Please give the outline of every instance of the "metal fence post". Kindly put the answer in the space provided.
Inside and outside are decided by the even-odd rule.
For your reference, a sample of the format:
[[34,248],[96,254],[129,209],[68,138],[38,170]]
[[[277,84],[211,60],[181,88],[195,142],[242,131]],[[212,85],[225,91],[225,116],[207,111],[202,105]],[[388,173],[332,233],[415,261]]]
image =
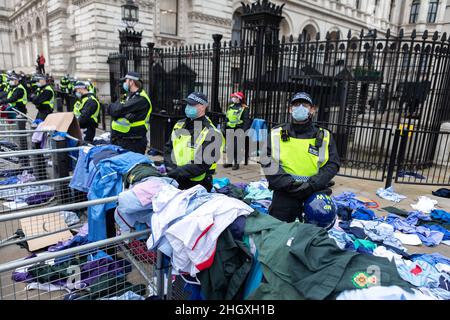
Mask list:
[[148,95],[149,93],[151,99],[153,98],[154,90],[154,80],[153,73],[154,55],[154,51],[155,43],[151,42],[148,42],[147,44],[149,51],[149,71],[148,69],[149,74],[149,78]]
[[396,164],[398,152],[400,138],[401,134],[401,130],[397,129],[396,129],[392,148],[391,153],[388,169],[386,182],[385,189],[386,189],[392,186],[392,182]]
[[161,251],[157,250],[157,266],[156,270],[157,286],[157,293],[158,297],[162,300],[164,299],[165,279],[164,274],[164,269],[163,267],[164,263],[163,258],[164,256]]
[[221,41],[223,37],[221,34],[214,34],[213,37],[214,41],[213,48],[213,53],[212,76],[212,89],[211,96],[212,106],[211,111],[219,113],[221,111],[219,99],[219,92],[220,70],[220,59]]
[[410,131],[406,128],[405,127],[402,131],[401,135],[401,139],[398,156],[397,167],[397,171],[396,180],[398,177],[398,173],[404,168],[402,168],[404,164],[407,145],[409,134]]
[[[70,174],[71,160],[69,156],[68,152],[58,152],[52,154],[53,170],[53,178],[55,179],[68,177]],[[69,194],[69,189],[67,183],[61,181],[56,187],[60,192],[60,197],[57,199],[60,204],[68,203],[70,195]],[[67,142],[66,138],[59,136],[54,136],[51,141],[52,145],[52,149],[63,149],[67,147]]]

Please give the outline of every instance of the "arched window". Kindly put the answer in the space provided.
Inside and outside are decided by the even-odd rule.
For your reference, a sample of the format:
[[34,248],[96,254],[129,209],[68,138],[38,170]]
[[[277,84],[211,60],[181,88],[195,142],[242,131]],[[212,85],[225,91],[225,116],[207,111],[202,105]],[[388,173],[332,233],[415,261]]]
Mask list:
[[25,38],[25,33],[23,27],[21,27],[21,31],[20,34],[22,39]]
[[287,19],[283,19],[280,25],[280,40],[284,35],[286,38],[289,37],[291,35],[291,31],[288,22],[285,20]]
[[15,39],[17,42],[18,38],[18,33],[16,29],[15,31]]
[[313,24],[309,24],[305,26],[302,31],[302,36],[304,40],[309,40],[307,39],[314,40],[318,31],[316,29]]
[[234,44],[235,40],[239,45],[241,40],[242,20],[242,12],[241,14],[240,10],[236,10],[233,15],[232,20],[233,20],[232,33],[232,40]]
[[39,16],[36,20],[36,30],[37,32],[41,31],[42,27],[41,20],[40,22]]
[[27,34],[28,36],[32,35],[32,27],[30,21],[27,26]]
[[336,30],[331,31],[331,30],[329,31],[330,37],[330,41],[336,41],[338,38],[340,34],[340,32]]

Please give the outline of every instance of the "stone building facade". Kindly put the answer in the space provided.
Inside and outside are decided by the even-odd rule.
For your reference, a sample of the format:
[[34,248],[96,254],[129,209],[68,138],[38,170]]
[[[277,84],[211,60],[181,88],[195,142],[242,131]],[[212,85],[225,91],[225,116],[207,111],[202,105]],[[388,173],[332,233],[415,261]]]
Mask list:
[[[107,61],[108,53],[117,51],[119,43],[119,31],[125,27],[121,19],[121,6],[126,0],[0,0],[0,69],[13,69],[30,73],[34,71],[37,55],[43,53],[47,61],[47,72],[58,78],[67,72],[81,79],[91,79],[98,84],[100,93],[105,96],[109,94],[109,71]],[[277,4],[285,3],[281,34],[297,36],[302,33],[313,38],[319,32],[322,38],[329,31],[334,38],[339,33],[341,37],[347,35],[350,29],[356,38],[362,29],[377,29],[382,36],[389,28],[395,36],[402,27],[407,35],[415,28],[419,33],[425,30],[450,33],[450,0],[272,0]],[[224,40],[237,40],[240,36],[240,0],[135,0],[139,7],[139,22],[136,26],[136,30],[143,30],[143,45],[153,41],[157,47],[204,43],[212,42],[212,35],[217,33],[224,34]]]

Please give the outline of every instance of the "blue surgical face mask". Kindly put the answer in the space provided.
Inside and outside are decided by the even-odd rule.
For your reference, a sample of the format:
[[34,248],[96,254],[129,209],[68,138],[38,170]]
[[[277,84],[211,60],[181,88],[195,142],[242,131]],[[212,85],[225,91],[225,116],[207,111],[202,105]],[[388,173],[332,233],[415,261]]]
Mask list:
[[305,121],[309,118],[310,114],[310,110],[303,105],[299,105],[301,106],[293,107],[292,116],[295,121],[301,122]]
[[81,99],[82,95],[80,92],[76,92],[75,94],[78,99]]
[[129,85],[126,81],[123,85],[123,89],[127,92],[129,92]]
[[186,116],[191,119],[193,120],[197,118],[198,118],[198,111],[196,107],[191,105],[187,105],[185,111]]

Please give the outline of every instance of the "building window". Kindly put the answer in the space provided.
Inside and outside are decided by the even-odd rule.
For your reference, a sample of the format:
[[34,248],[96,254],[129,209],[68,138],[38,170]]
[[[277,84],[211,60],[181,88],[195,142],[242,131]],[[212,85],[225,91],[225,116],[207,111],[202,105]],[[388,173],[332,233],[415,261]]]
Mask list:
[[375,15],[377,11],[379,4],[379,0],[375,0],[375,3],[373,13]]
[[360,8],[360,0],[356,0],[356,9],[359,10],[360,10],[361,6]]
[[233,14],[232,39],[232,43],[237,42],[239,45],[241,41],[242,19],[241,14],[241,13],[237,11]]
[[177,35],[178,31],[178,0],[164,0],[160,2],[161,23],[160,26],[160,33],[162,34]]
[[439,2],[438,0],[432,0],[429,5],[428,15],[427,20],[428,23],[435,23],[436,21],[437,14],[438,10]]
[[419,14],[420,6],[420,0],[414,0],[412,3],[410,15],[409,23],[412,24],[417,22]]
[[389,18],[388,21],[391,22],[392,22],[392,18],[395,6],[395,0],[391,0],[390,10],[389,14]]

